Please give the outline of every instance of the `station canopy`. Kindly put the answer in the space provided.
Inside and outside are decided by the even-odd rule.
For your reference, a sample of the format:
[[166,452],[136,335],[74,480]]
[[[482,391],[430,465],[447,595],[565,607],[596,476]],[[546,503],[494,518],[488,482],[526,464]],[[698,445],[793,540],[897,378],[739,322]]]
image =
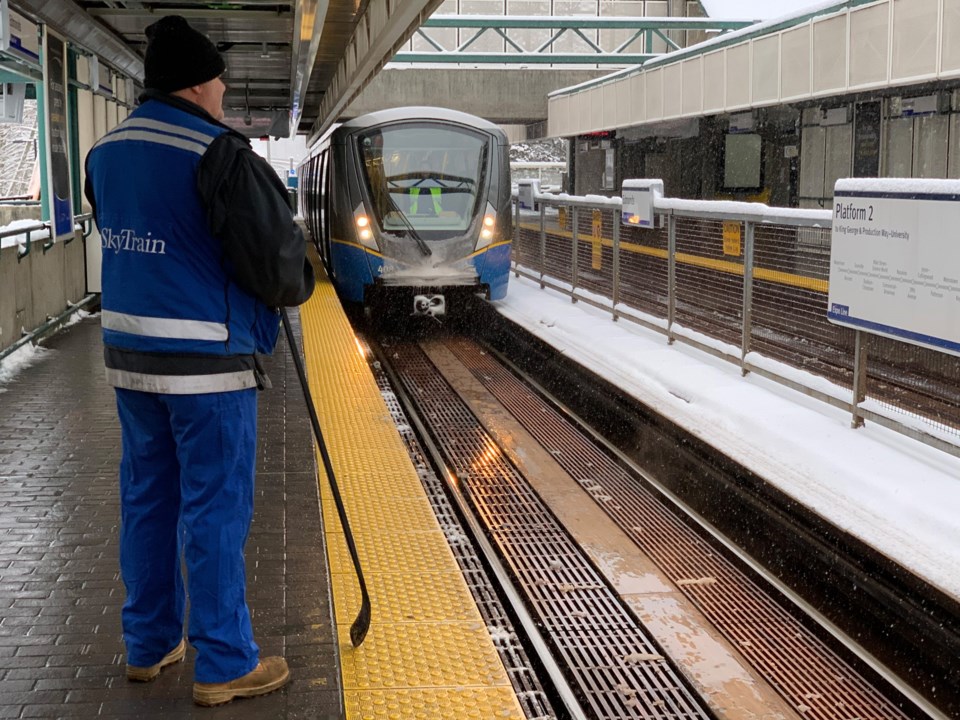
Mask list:
[[707,16],[714,19],[765,20],[788,15],[804,9],[812,8],[824,4],[823,0],[700,0]]
[[[225,105],[228,123],[251,137],[266,135],[285,136],[291,131],[307,132],[317,118],[324,89],[328,87],[360,17],[356,0],[245,0],[221,4],[194,0],[154,0],[148,3],[123,0],[21,0],[11,5],[62,31],[71,40],[93,52],[105,51],[104,37],[122,42],[130,51],[131,61],[105,55],[104,60],[142,82],[142,57],[146,45],[145,28],[164,15],[180,14],[216,44],[227,64]],[[297,128],[289,128],[291,114]],[[77,13],[77,5],[86,13]]]

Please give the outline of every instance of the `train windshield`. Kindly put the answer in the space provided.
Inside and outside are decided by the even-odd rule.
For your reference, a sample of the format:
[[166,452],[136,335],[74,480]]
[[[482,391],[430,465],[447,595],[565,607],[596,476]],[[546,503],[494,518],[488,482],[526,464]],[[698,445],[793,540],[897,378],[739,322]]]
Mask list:
[[411,123],[378,128],[360,135],[358,142],[369,197],[378,223],[385,232],[403,235],[412,234],[428,239],[439,239],[465,233],[471,224],[484,189],[489,139],[471,130],[437,123]]

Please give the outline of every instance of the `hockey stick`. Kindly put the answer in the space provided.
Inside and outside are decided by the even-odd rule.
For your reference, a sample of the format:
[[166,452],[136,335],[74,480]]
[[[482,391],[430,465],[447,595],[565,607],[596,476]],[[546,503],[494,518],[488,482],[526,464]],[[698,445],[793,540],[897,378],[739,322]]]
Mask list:
[[364,578],[357,550],[337,483],[328,451],[321,432],[319,421],[308,385],[303,364],[290,323],[286,308],[281,308],[282,322],[291,351],[310,417],[313,430],[333,496],[346,541],[356,572],[362,596],[361,608],[350,629],[350,638],[354,647],[358,647],[363,641],[369,629],[371,620],[371,603]]

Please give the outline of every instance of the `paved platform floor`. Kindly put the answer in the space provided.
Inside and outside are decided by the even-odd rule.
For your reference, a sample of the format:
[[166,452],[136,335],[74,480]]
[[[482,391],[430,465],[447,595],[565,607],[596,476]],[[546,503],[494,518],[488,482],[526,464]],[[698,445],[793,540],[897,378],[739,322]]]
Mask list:
[[0,718],[236,718],[341,718],[340,676],[333,637],[322,527],[309,426],[293,364],[284,342],[266,367],[275,387],[260,394],[257,493],[254,522],[247,548],[248,595],[256,638],[264,655],[284,654],[291,665],[292,681],[288,687],[267,697],[237,701],[218,708],[200,708],[191,702],[193,650],[188,650],[186,662],[165,670],[157,681],[146,685],[127,682],[119,613],[125,595],[118,571],[118,535],[119,513],[117,479],[120,445],[113,390],[104,383],[99,321],[95,315],[67,328],[43,343],[51,351],[0,388]]

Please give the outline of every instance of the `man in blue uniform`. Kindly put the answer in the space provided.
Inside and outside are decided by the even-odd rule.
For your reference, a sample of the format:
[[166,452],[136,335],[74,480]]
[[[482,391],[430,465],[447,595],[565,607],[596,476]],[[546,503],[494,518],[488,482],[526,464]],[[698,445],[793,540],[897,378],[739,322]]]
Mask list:
[[145,91],[138,109],[97,143],[87,157],[86,194],[93,207],[102,245],[102,322],[107,380],[114,386],[122,432],[120,563],[127,594],[122,614],[129,680],[150,681],[167,665],[183,659],[185,593],[180,557],[186,564],[191,605],[188,638],[197,651],[193,697],[199,705],[215,705],[272,691],[286,684],[290,674],[283,657],[260,658],[245,599],[244,547],[253,513],[257,388],[265,382],[254,353],[272,353],[279,331],[278,307],[301,304],[315,286],[302,235],[292,219],[284,186],[268,164],[252,152],[246,139],[221,123],[224,63],[215,46],[179,16],[168,16],[146,28]]

